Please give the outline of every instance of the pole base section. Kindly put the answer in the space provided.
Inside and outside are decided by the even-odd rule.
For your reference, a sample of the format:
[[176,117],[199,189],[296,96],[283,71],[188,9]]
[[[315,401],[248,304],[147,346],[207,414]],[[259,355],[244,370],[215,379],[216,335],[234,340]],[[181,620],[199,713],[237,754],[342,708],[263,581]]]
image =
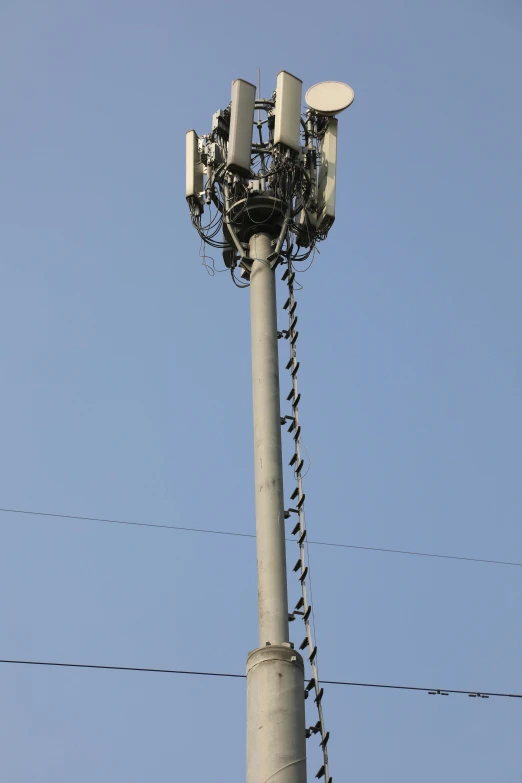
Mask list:
[[286,645],[272,645],[249,652],[247,663],[247,783],[306,783],[306,750],[304,684],[304,666],[301,654]]

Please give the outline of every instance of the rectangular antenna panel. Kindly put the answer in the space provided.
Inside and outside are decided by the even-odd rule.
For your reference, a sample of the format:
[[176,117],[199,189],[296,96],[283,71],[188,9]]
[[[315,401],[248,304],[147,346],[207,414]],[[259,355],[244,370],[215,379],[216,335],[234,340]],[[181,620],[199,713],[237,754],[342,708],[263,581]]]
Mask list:
[[286,71],[281,71],[277,77],[275,117],[274,144],[281,144],[299,152],[301,107],[302,101],[302,81]]
[[251,154],[255,105],[256,87],[250,83],[237,78],[232,84],[230,132],[227,163],[231,171],[246,177],[250,176]]
[[337,146],[338,120],[334,118],[330,118],[323,138],[322,149],[322,158],[318,175],[318,231],[328,230],[333,223],[335,218],[336,180]]
[[194,130],[189,130],[186,135],[186,198],[195,197],[199,198],[200,194],[204,189],[204,168],[198,147],[198,136]]

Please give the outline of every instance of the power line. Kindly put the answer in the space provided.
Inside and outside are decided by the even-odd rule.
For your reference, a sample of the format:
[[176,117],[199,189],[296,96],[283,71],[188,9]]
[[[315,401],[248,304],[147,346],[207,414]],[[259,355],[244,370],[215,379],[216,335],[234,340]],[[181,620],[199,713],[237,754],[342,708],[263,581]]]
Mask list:
[[476,691],[471,691],[463,689],[438,689],[415,686],[394,685],[388,684],[367,683],[343,681],[333,681],[321,680],[321,684],[364,687],[370,688],[387,689],[426,692],[431,695],[447,695],[451,694],[466,695],[473,697],[489,698],[490,697],[501,697],[522,699],[522,694],[494,692]]
[[47,517],[106,523],[129,526],[154,528],[202,533],[218,535],[231,536],[249,538],[256,538],[254,534],[208,529],[204,529],[192,527],[167,525],[156,523],[140,522],[117,519],[101,518],[96,518],[84,516],[52,513],[51,512],[31,511],[16,509],[0,508],[0,512],[23,514]]
[[189,670],[179,670],[142,667],[88,664],[60,662],[18,660],[0,659],[0,664],[13,664],[56,667],[120,671],[171,674],[201,676],[242,679],[246,679],[246,675],[229,673],[209,672],[205,672]]
[[316,541],[309,541],[310,544],[319,545],[342,548],[346,548],[388,553],[408,555],[413,556],[455,560],[480,563],[493,564],[497,565],[522,567],[522,563],[481,558],[477,558],[465,556],[458,556],[443,554],[431,553],[385,548],[362,546],[339,543]]
[[[180,670],[156,668],[74,663],[43,661],[32,661],[12,659],[0,659],[0,664],[9,664],[54,667],[134,672],[183,675],[241,679],[246,679],[246,675],[241,674],[205,671]],[[343,681],[336,681],[320,680],[321,684],[325,685],[358,687],[425,692],[431,695],[443,695],[456,694],[482,698],[497,697],[522,699],[522,694],[498,692],[476,691],[461,689],[437,689],[424,687],[386,684]]]
[[[101,518],[47,512],[5,508],[0,508],[0,512],[65,519],[106,523],[129,526],[181,531],[255,539],[255,534],[184,526],[166,525],[157,523],[141,522],[117,519]],[[344,543],[309,540],[308,543],[312,545],[376,552],[461,561],[491,564],[506,566],[522,567],[522,562],[500,561],[500,560],[432,553],[348,544]],[[287,539],[288,542],[294,539]]]

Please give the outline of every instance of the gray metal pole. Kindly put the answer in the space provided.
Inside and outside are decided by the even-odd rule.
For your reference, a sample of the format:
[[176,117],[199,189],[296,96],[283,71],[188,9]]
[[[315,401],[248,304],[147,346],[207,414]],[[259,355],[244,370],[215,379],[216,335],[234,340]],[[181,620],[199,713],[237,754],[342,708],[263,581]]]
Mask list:
[[272,252],[271,239],[267,234],[255,234],[250,241],[250,257],[255,259],[250,276],[252,364],[254,436],[255,482],[259,621],[259,646],[289,642],[289,633],[285,541],[284,500],[283,490],[277,322],[275,273],[265,259]]
[[247,783],[306,783],[306,755],[303,659],[289,642],[282,461],[275,273],[266,259],[272,251],[271,236],[261,233],[250,238],[249,255],[254,259],[250,279],[255,478],[259,630],[259,648],[249,654],[247,664]]

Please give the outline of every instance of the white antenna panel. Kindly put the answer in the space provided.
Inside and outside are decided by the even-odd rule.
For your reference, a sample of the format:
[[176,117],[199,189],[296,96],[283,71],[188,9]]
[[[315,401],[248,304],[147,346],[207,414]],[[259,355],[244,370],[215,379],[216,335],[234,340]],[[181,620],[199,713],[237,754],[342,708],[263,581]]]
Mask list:
[[319,213],[318,226],[319,231],[323,231],[328,230],[333,223],[335,218],[336,180],[337,144],[338,120],[332,117],[329,121],[323,138],[322,151],[322,158],[318,176],[318,208]]
[[281,144],[299,152],[300,140],[300,127],[302,96],[302,81],[286,71],[281,71],[277,77],[275,116],[274,145]]
[[253,128],[255,105],[256,87],[247,81],[237,79],[232,84],[230,131],[227,162],[230,170],[243,176],[248,177],[250,173],[251,155]]
[[198,136],[194,130],[189,130],[186,135],[186,198],[194,197],[199,198],[204,188],[204,168],[198,147]]

